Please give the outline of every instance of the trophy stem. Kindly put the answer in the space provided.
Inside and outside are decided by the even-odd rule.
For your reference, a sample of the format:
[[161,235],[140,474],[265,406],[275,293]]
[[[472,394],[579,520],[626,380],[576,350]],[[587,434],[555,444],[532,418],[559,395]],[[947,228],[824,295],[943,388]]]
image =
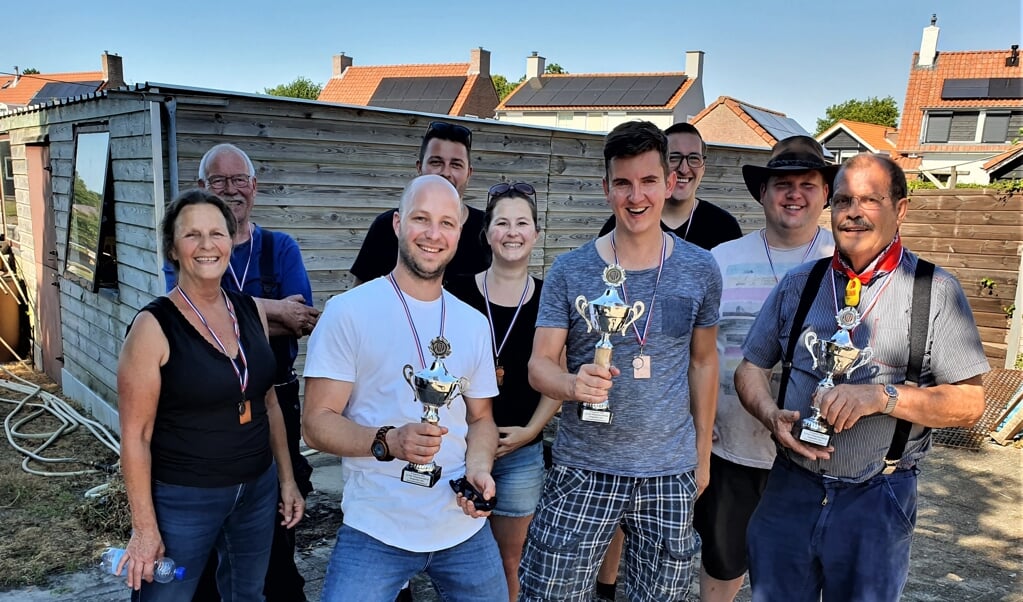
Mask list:
[[611,346],[605,347],[599,345],[595,348],[594,361],[595,364],[603,367],[610,368],[611,364],[612,350]]

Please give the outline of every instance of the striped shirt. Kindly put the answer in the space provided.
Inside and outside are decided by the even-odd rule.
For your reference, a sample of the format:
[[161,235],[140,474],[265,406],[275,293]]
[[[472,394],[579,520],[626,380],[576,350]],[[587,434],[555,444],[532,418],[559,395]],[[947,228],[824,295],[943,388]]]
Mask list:
[[[906,250],[897,269],[862,287],[860,309],[864,321],[852,332],[852,342],[857,348],[872,347],[873,358],[850,375],[835,378],[836,384],[900,384],[905,381],[908,362],[909,327],[913,282],[918,256]],[[989,367],[971,309],[959,283],[950,273],[939,267],[934,272],[929,319],[929,329],[919,385],[923,387],[960,382],[988,371]],[[829,460],[812,461],[788,450],[782,450],[794,462],[812,472],[860,483],[881,472],[897,420],[881,413],[861,418],[854,427],[832,436],[834,450]],[[812,261],[791,270],[768,297],[743,346],[744,359],[767,370],[780,361],[787,346],[796,308],[812,267]],[[812,329],[822,339],[829,339],[836,330],[836,298],[842,306],[847,278],[843,274],[829,270],[810,309],[803,330]],[[800,340],[796,347],[784,409],[799,411],[802,417],[810,415],[811,397],[824,373],[814,369],[810,353]],[[926,454],[931,444],[930,430],[914,424],[900,466],[911,466]]]

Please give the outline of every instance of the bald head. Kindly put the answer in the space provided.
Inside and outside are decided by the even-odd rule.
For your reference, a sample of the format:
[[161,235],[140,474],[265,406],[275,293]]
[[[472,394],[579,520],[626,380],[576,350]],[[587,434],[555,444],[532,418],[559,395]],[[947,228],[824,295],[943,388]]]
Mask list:
[[398,207],[399,219],[403,219],[417,200],[426,198],[442,200],[446,198],[454,200],[455,205],[454,209],[456,215],[461,216],[461,201],[457,190],[448,180],[438,175],[422,175],[413,179],[404,190]]

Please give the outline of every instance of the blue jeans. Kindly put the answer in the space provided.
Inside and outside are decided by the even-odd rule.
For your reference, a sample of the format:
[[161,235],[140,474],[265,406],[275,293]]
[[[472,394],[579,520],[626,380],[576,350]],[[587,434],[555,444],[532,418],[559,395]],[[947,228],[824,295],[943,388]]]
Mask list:
[[140,590],[131,594],[134,602],[187,602],[191,599],[210,552],[215,546],[220,558],[217,579],[218,587],[224,602],[263,601],[263,584],[269,558],[278,493],[278,482],[275,463],[262,474],[249,482],[229,487],[201,488],[153,482],[152,495],[160,533],[166,550],[164,555],[186,569],[185,579],[164,584],[144,582]]
[[544,476],[544,468],[542,444],[538,442],[517,449],[506,455],[496,459],[491,472],[497,487],[497,504],[493,512],[494,516],[515,517],[527,517],[533,514],[542,492]]
[[337,542],[331,556],[324,579],[321,602],[392,602],[405,583],[419,572],[427,572],[442,600],[464,602],[491,602],[508,599],[507,586],[499,552],[488,523],[468,540],[451,548],[432,552],[412,552],[387,545],[364,533],[344,525],[338,531]]
[[754,602],[783,600],[793,602],[898,601],[907,579],[911,544],[916,517],[916,469],[899,470],[890,475],[878,475],[862,483],[849,483],[822,477],[795,465],[780,455],[772,469],[762,498],[750,521],[747,534],[751,585]]

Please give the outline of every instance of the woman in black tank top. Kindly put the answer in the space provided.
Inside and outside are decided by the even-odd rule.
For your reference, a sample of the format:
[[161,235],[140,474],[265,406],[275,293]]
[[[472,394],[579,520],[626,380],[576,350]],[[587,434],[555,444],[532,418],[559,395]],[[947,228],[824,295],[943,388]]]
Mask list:
[[[230,208],[219,197],[199,189],[182,193],[169,205],[161,228],[163,252],[176,269],[177,285],[168,295],[157,298],[137,314],[123,346],[118,369],[119,408],[122,437],[122,465],[132,516],[133,532],[122,563],[135,600],[190,600],[210,551],[216,546],[221,565],[217,584],[224,599],[261,599],[279,491],[288,527],[298,523],[304,512],[304,501],[294,481],[282,417],[273,389],[275,360],[267,339],[266,318],[251,297],[225,291],[219,286],[230,259],[236,223]],[[165,584],[152,582],[153,564],[163,555],[185,568],[184,577]],[[238,185],[244,176],[229,176],[236,193],[252,184]]]

